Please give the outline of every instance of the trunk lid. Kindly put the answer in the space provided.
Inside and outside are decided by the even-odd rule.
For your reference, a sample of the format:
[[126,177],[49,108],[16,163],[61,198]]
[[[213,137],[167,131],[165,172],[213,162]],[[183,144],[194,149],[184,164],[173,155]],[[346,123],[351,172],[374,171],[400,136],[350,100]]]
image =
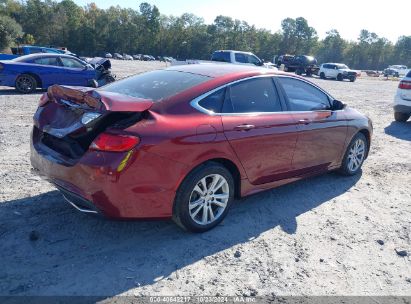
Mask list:
[[70,87],[55,85],[48,89],[45,104],[38,108],[34,116],[35,133],[36,137],[33,139],[64,156],[65,158],[76,159],[80,158],[88,149],[94,139],[108,128],[124,129],[132,125],[141,120],[143,113],[152,107],[153,101],[145,99],[141,99],[116,93],[97,91],[93,88],[75,87]]

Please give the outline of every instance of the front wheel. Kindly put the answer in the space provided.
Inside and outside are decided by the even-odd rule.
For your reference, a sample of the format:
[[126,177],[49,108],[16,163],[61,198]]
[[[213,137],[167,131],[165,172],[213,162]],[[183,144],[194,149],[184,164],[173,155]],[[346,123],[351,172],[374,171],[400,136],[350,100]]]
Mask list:
[[339,170],[340,173],[344,175],[351,176],[357,174],[360,170],[365,159],[368,149],[368,142],[364,134],[358,133],[352,140],[349,145],[345,153],[342,165]]
[[338,74],[337,76],[337,80],[339,81],[343,81],[343,75],[342,74]]
[[27,74],[23,74],[18,76],[15,83],[15,87],[18,92],[25,94],[31,93],[35,91],[37,87],[37,82],[35,78],[31,75]]
[[403,113],[399,112],[395,112],[394,115],[395,120],[398,122],[405,122],[409,119],[410,115]]
[[355,82],[356,78],[356,76],[352,76],[349,78],[350,82]]
[[230,172],[224,167],[217,163],[209,163],[196,169],[185,178],[176,194],[175,203],[173,213],[173,220],[184,229],[193,232],[203,232],[212,229],[224,219],[234,198],[234,180]]

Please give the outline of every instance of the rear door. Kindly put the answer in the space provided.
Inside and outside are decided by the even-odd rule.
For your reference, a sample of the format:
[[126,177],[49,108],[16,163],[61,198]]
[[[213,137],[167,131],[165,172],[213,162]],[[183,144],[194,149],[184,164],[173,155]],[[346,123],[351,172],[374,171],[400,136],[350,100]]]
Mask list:
[[294,118],[298,124],[298,139],[293,160],[293,169],[302,174],[317,170],[326,170],[338,165],[341,159],[347,134],[347,124],[346,117],[343,110],[333,111],[331,108],[331,101],[330,97],[317,87],[303,80],[292,77],[281,76],[276,78],[282,89],[287,101],[287,110]]
[[233,84],[227,88],[223,108],[222,121],[225,135],[243,166],[250,182],[254,184],[261,184],[285,178],[291,169],[292,159],[297,139],[297,126],[292,116],[282,112],[284,105],[277,92],[272,77],[258,77],[241,81]]

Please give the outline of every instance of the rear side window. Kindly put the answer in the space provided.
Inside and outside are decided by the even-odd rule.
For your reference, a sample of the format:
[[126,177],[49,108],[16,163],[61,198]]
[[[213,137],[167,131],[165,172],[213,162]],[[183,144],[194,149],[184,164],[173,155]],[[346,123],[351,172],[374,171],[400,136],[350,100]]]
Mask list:
[[211,59],[213,61],[221,62],[225,62],[230,63],[231,61],[230,57],[230,53],[228,52],[214,52]]
[[279,98],[274,86],[272,78],[269,77],[257,78],[244,81],[234,84],[229,89],[229,98],[225,99],[223,112],[228,113],[242,113],[265,112],[278,112],[282,110]]
[[153,100],[154,101],[158,101],[165,98],[173,96],[183,91],[212,79],[210,77],[196,74],[170,70],[158,70],[137,75],[117,81],[103,87],[98,90],[128,95],[134,97]]
[[303,81],[294,78],[286,77],[277,77],[278,81],[283,88],[288,99],[289,106],[291,111],[305,111],[326,110],[331,108],[330,102],[328,96],[320,90],[313,86]]
[[222,89],[209,95],[203,99],[199,102],[199,105],[204,108],[215,113],[221,113],[224,99],[225,95],[225,89]]

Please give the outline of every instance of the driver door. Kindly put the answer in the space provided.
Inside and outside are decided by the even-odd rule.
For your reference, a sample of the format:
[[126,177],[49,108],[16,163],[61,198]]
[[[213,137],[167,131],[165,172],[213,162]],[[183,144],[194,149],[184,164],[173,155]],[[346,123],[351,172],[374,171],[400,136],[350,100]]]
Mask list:
[[65,77],[61,80],[65,83],[64,84],[76,86],[85,86],[89,85],[89,81],[95,78],[95,69],[90,70],[86,64],[74,58],[60,57],[60,59],[66,73]]
[[331,100],[323,91],[308,82],[298,79],[284,76],[276,78],[279,84],[282,88],[287,101],[287,109],[298,124],[298,138],[293,160],[293,169],[301,174],[318,170],[327,170],[340,164],[347,134],[347,122],[344,110],[333,111],[331,107]]

